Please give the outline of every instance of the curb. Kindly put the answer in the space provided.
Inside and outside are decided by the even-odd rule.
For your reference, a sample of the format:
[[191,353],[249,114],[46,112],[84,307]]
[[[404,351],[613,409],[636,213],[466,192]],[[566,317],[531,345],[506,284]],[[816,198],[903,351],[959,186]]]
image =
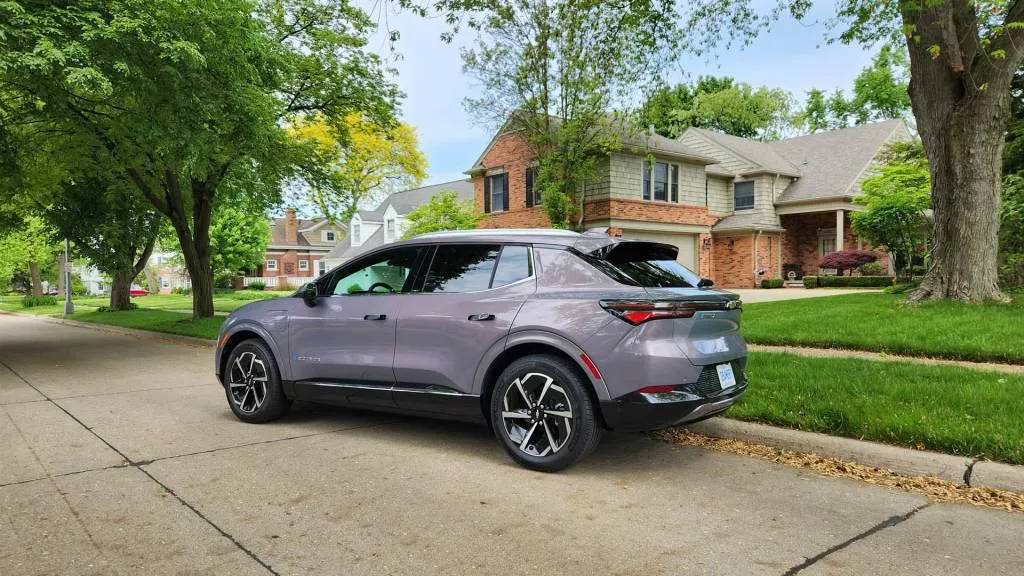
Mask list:
[[0,311],[1,314],[34,319],[46,322],[88,329],[97,331],[149,340],[158,340],[198,347],[213,347],[217,341],[206,339],[138,329],[128,328],[104,324],[84,322],[47,316],[27,314],[7,311]]
[[689,430],[708,436],[740,440],[800,452],[809,452],[890,470],[907,476],[930,476],[973,487],[983,487],[1024,493],[1024,467],[893,446],[812,432],[808,432],[718,417],[684,426]]

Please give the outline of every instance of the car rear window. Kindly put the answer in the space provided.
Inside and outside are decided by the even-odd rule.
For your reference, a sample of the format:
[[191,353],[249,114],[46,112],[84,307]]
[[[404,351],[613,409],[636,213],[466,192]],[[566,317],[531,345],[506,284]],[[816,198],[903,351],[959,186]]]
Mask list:
[[490,287],[495,288],[516,282],[530,277],[532,273],[528,246],[506,245],[502,249],[492,282]]
[[620,242],[586,255],[587,260],[618,282],[629,285],[642,287],[689,288],[696,287],[700,281],[699,277],[676,260],[678,249],[670,245],[647,242]]

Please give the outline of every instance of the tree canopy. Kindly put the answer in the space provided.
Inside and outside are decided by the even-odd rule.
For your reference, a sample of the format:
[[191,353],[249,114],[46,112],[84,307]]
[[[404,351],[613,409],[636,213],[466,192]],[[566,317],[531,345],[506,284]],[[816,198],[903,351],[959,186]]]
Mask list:
[[664,136],[676,138],[688,127],[705,128],[741,137],[765,140],[773,140],[784,136],[793,124],[792,97],[784,89],[764,87],[754,88],[744,82],[736,82],[733,78],[704,76],[698,79],[695,83],[661,87],[649,97],[639,112],[641,126],[654,126],[656,132]]
[[398,91],[388,79],[379,58],[363,49],[373,24],[363,11],[347,2],[322,2],[315,0],[83,0],[66,3],[15,1],[0,3],[0,83],[6,120],[28,128],[38,138],[53,134],[74,145],[74,150],[105,156],[153,207],[168,218],[177,236],[193,285],[193,312],[200,317],[213,315],[210,224],[217,193],[225,189],[276,193],[280,182],[294,172],[306,150],[289,137],[283,125],[293,116],[317,112],[343,136],[347,129],[343,120],[349,113],[360,113],[385,127],[393,123]]
[[300,162],[299,185],[304,191],[305,199],[312,203],[331,222],[347,222],[362,203],[373,202],[396,191],[418,186],[426,176],[427,159],[419,149],[416,131],[412,126],[402,123],[388,127],[377,124],[360,114],[352,113],[344,117],[345,141],[337,130],[319,115],[297,119],[288,129],[294,138],[308,147],[315,162]]

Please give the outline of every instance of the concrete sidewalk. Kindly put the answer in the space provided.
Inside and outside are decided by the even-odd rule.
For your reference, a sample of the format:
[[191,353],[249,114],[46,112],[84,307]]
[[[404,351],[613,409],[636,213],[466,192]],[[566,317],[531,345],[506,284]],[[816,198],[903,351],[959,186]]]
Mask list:
[[498,574],[521,572],[544,574],[1024,574],[1024,515],[960,505],[932,504],[921,496],[818,475],[756,459],[655,442],[638,435],[608,434],[596,453],[576,467],[554,476],[526,471],[510,463],[484,428],[297,404],[286,419],[269,425],[247,425],[235,420],[212,373],[212,350],[11,316],[0,316],[0,572],[3,576],[46,573],[69,574]]

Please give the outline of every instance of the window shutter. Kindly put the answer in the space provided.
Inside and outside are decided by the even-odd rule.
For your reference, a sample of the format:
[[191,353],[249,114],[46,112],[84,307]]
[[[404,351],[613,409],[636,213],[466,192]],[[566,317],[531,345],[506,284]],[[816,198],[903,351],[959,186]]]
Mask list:
[[679,177],[679,166],[674,163],[671,167],[671,201],[674,203],[678,203]]
[[502,201],[503,210],[510,210],[509,201],[509,173],[505,171],[505,173],[501,175],[502,185]]
[[534,206],[534,197],[533,193],[534,181],[534,168],[527,168],[525,172],[525,194],[526,198],[525,202],[527,208]]
[[643,180],[642,198],[645,200],[651,200],[651,170],[650,165],[647,160],[642,160]]
[[488,214],[491,210],[490,185],[490,177],[485,175],[483,183],[483,193],[484,197],[483,202],[483,211]]

